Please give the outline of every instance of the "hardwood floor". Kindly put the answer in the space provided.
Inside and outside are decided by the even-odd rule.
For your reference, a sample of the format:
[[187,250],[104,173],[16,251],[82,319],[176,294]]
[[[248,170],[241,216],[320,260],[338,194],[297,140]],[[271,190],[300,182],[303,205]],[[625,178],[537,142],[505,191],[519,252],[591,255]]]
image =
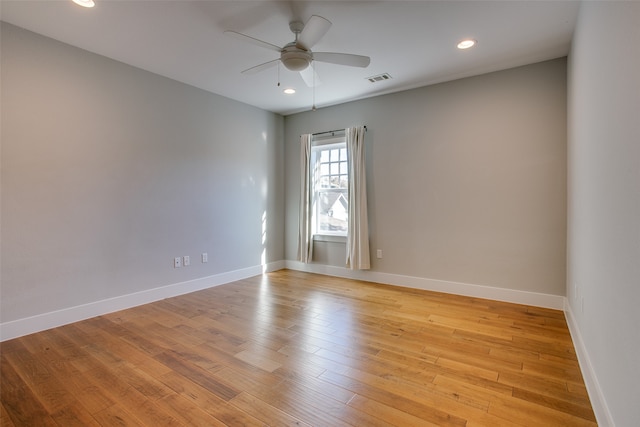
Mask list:
[[1,344],[1,426],[237,426],[583,426],[596,425],[563,313],[559,311],[281,270],[277,272],[130,309],[15,339]]

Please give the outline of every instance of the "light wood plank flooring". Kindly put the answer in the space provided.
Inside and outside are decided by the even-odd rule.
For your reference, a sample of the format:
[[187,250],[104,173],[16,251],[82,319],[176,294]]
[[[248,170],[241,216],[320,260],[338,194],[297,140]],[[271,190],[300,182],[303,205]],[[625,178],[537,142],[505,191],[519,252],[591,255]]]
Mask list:
[[563,313],[559,311],[281,270],[277,272],[130,309],[1,343],[1,426],[461,426],[592,426],[596,424]]

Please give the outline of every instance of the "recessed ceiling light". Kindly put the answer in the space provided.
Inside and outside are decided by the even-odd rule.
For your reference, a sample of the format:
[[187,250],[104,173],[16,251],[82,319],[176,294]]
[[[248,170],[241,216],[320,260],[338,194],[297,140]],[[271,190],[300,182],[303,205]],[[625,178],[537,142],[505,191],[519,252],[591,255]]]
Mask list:
[[292,88],[287,88],[282,91],[286,94],[295,94],[296,92],[296,90]]
[[94,1],[92,0],[71,0],[75,3],[81,6],[88,8],[94,7],[95,5]]
[[460,49],[468,49],[476,45],[476,40],[470,39],[466,39],[461,41],[457,44],[457,47]]

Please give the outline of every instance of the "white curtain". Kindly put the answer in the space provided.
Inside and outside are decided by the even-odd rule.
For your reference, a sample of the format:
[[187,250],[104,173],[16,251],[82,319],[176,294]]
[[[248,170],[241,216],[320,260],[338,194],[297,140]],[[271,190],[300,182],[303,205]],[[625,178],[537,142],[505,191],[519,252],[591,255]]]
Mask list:
[[346,254],[346,265],[352,269],[370,269],[370,262],[367,205],[364,138],[367,129],[363,126],[345,129],[347,150],[349,162],[348,213],[348,228]]
[[300,164],[301,171],[300,190],[299,228],[298,235],[298,249],[297,260],[306,263],[310,263],[312,259],[313,245],[312,227],[311,220],[312,199],[310,178],[311,143],[312,134],[302,134],[300,140],[301,161]]

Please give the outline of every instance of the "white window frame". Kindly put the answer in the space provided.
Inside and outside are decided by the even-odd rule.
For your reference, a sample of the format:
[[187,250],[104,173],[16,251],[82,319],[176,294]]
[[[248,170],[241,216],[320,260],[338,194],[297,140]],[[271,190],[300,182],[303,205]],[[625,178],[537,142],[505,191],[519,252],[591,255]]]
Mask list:
[[[346,147],[346,136],[342,134],[338,136],[332,135],[322,138],[313,137],[312,144],[310,172],[311,176],[310,181],[312,185],[312,204],[311,215],[313,240],[317,241],[340,242],[346,242],[348,230],[341,231],[321,230],[318,229],[319,219],[318,206],[318,195],[320,191],[316,186],[318,179],[320,160],[320,152],[326,150],[340,148],[347,152]],[[332,190],[337,193],[343,193],[348,203],[348,186],[344,189]],[[348,164],[349,160],[347,156],[347,169],[343,174],[341,170],[337,175],[346,175],[348,181]],[[331,192],[333,191],[324,189],[322,192]]]

